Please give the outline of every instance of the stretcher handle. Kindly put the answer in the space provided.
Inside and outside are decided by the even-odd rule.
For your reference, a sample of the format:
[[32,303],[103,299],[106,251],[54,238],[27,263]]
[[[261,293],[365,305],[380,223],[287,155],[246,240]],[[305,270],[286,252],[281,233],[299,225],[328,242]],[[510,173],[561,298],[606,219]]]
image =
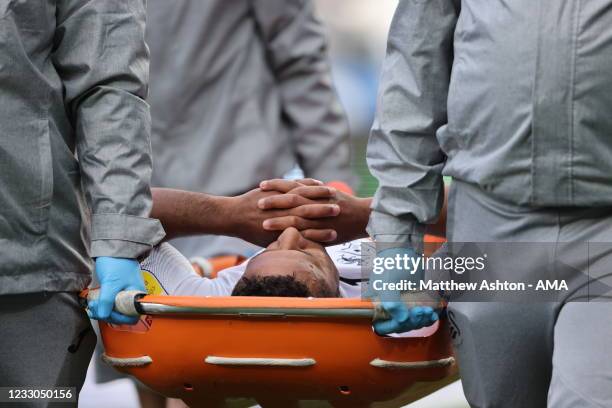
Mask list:
[[383,306],[379,304],[374,307],[372,319],[373,322],[389,320],[391,319],[391,315],[382,307]]
[[[130,290],[128,291],[122,291],[117,294],[115,298],[114,310],[124,315],[137,317],[144,313],[143,312],[138,301],[147,294],[146,293],[138,290]],[[81,295],[85,295],[88,302],[99,299],[100,291],[99,287],[94,289],[88,289]]]

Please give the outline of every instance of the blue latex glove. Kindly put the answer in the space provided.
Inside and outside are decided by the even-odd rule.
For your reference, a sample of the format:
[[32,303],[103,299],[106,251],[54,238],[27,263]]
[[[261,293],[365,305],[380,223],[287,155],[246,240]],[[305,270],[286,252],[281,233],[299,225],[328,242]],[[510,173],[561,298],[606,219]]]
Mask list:
[[438,315],[434,309],[428,306],[418,306],[410,308],[403,302],[399,301],[391,301],[389,302],[382,302],[381,305],[391,316],[391,320],[380,321],[374,322],[373,326],[377,334],[381,335],[385,335],[393,333],[400,333],[418,329],[433,325],[439,319]]
[[[400,299],[400,292],[395,292],[389,293],[385,292],[377,295],[382,299],[381,305],[384,310],[388,312],[391,318],[390,320],[374,322],[373,326],[376,332],[381,335],[393,333],[400,333],[418,329],[433,325],[439,318],[437,313],[432,307],[426,306],[421,306],[409,307],[405,302]],[[382,274],[376,276],[372,276],[371,279],[379,279],[385,282],[399,282],[403,279],[418,282],[423,278],[424,274],[422,268],[418,268],[414,270],[410,269],[401,268],[399,269],[388,269]],[[394,258],[398,255],[403,258],[405,254],[409,258],[417,258],[419,257],[413,249],[409,247],[398,247],[381,250],[376,256],[380,258]]]
[[131,290],[139,290],[145,292],[145,288],[138,261],[134,259],[109,257],[97,257],[95,263],[95,272],[100,283],[100,295],[98,299],[88,303],[88,313],[91,318],[117,324],[134,324],[138,321],[138,317],[132,317],[121,314],[113,310],[115,297],[120,291]]

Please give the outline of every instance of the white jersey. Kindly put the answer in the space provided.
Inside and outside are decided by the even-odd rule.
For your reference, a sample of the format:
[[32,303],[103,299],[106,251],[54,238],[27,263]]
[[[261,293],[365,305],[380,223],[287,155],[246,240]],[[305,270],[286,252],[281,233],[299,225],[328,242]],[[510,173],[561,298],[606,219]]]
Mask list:
[[[230,296],[236,284],[243,275],[248,261],[236,266],[220,271],[215,279],[201,277],[194,271],[190,262],[176,249],[168,243],[162,243],[154,248],[146,259],[140,263],[148,293],[154,294],[168,294],[176,296]],[[325,248],[338,269],[340,278],[340,297],[357,298],[361,296],[362,273],[361,268],[361,249],[363,240],[357,240],[346,243]]]

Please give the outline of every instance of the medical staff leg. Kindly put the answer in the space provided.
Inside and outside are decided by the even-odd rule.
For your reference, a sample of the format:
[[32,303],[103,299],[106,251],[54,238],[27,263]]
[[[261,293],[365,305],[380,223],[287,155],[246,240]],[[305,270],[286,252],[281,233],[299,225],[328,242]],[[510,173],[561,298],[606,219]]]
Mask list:
[[603,408],[612,406],[612,302],[587,302],[568,303],[562,308],[555,327],[554,338],[553,373],[549,392],[548,407],[553,408]]
[[[39,293],[0,296],[0,386],[21,388],[28,387],[47,389],[54,387],[74,387],[78,394],[83,385],[90,360],[96,342],[96,338],[87,315],[78,302],[78,294],[69,292]],[[62,404],[39,401],[20,406],[37,407],[77,407],[77,402]]]
[[[553,335],[558,304],[550,302],[519,303],[515,302],[465,301],[459,298],[451,302],[448,309],[452,337],[459,364],[464,391],[468,402],[474,407],[545,408],[552,369]],[[475,186],[454,181],[450,193],[447,231],[449,242],[473,242],[488,243],[491,250],[498,250],[501,254],[507,242],[535,243],[558,237],[558,218],[556,214],[545,211],[533,211],[495,200]],[[490,279],[507,279],[511,271],[519,270],[534,277],[540,272],[540,267],[548,262],[550,254],[543,250],[554,249],[554,245],[525,246],[520,257],[506,259],[502,256],[490,257],[487,262],[487,273],[491,274]]]
[[541,408],[546,406],[547,394],[551,375],[552,339],[555,308],[554,304],[527,304],[462,302],[449,305],[448,313],[455,350],[458,361],[465,395],[471,406],[481,408],[493,407],[498,408]]

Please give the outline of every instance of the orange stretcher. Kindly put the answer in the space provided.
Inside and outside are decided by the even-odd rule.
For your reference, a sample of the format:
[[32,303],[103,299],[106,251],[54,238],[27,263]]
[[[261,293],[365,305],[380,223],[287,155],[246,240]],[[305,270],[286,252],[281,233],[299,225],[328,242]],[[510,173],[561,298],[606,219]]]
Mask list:
[[[403,395],[417,382],[448,380],[455,373],[454,361],[444,320],[422,336],[396,338],[376,336],[371,329],[371,322],[375,312],[370,302],[348,299],[251,298],[245,297],[218,298],[146,296],[138,301],[138,308],[146,314],[136,326],[116,326],[104,323],[99,324],[105,348],[104,360],[121,371],[134,376],[145,384],[163,395],[182,399],[192,407],[222,407],[225,399],[231,397],[251,397],[265,407],[291,407],[296,400],[325,400],[338,407],[365,407],[376,401],[390,401]],[[422,396],[417,394],[403,399],[403,404]]]
[[100,322],[100,328],[105,350],[103,360],[117,369],[133,376],[154,390],[166,396],[181,399],[192,407],[224,407],[228,398],[253,398],[263,407],[297,407],[297,401],[327,401],[326,405],[309,405],[341,407],[399,407],[422,397],[455,380],[457,371],[444,317],[432,327],[409,333],[409,337],[382,337],[375,334],[371,326],[373,319],[385,318],[371,302],[358,299],[340,299],[229,297],[185,297],[140,295],[126,292],[119,295],[115,307],[124,314],[141,314],[141,319],[136,326],[117,326]]

